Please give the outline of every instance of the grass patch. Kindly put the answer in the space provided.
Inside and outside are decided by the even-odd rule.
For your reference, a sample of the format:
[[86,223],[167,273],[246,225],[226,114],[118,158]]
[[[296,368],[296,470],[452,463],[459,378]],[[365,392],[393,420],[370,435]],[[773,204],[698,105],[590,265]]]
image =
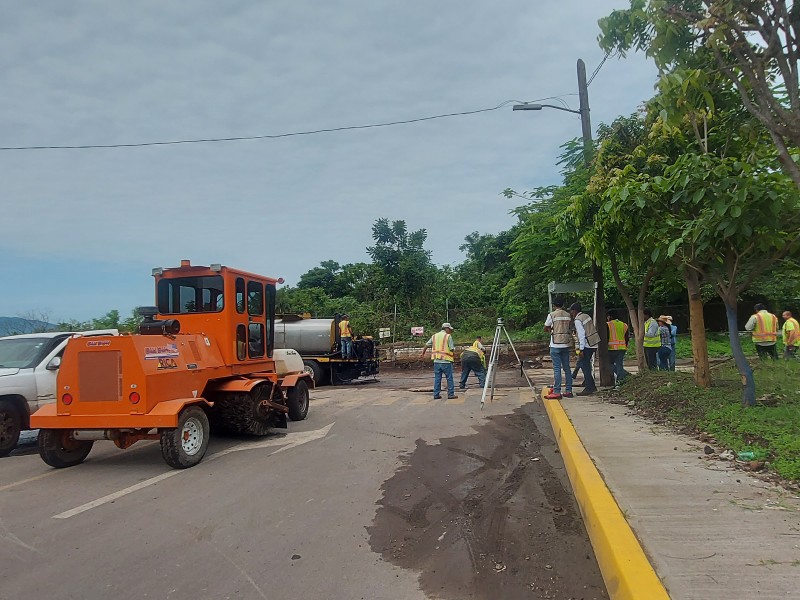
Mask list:
[[[726,358],[732,355],[728,333],[706,332],[706,338],[708,353],[710,358]],[[676,350],[676,357],[680,359],[685,358],[689,359],[693,356],[692,352],[691,335],[687,333],[678,335]],[[749,333],[741,338],[741,343],[744,353],[748,356],[757,356],[757,352],[751,338]],[[779,336],[776,348],[779,354],[782,355],[784,348],[781,340]]]
[[713,387],[706,389],[696,387],[690,373],[674,372],[649,372],[628,378],[614,395],[621,400],[635,399],[637,409],[650,417],[699,432],[706,432],[714,436],[721,445],[736,452],[753,451],[757,459],[768,461],[772,469],[783,478],[800,483],[800,360],[758,363],[754,368],[756,386],[757,406],[746,408],[741,406],[741,384],[739,374],[732,368],[716,370]]

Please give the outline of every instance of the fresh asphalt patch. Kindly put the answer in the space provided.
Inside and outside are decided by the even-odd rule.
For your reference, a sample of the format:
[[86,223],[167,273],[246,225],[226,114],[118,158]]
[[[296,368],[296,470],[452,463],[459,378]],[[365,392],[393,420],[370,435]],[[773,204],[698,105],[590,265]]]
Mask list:
[[373,524],[368,528],[371,548],[387,562],[419,572],[421,590],[435,598],[469,598],[514,600],[518,598],[608,598],[607,593],[575,500],[562,472],[564,467],[554,441],[539,430],[535,413],[540,407],[531,403],[506,415],[489,417],[485,423],[475,427],[475,434],[441,439],[439,445],[418,441],[415,450],[403,458],[403,466],[382,487],[383,494]]

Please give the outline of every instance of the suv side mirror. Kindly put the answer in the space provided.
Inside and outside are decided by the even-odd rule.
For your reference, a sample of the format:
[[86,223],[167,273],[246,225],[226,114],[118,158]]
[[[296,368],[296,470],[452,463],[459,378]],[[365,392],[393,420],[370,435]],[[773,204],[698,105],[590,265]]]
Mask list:
[[58,370],[61,364],[61,358],[60,356],[56,356],[50,360],[46,366],[46,369],[49,370],[53,371]]

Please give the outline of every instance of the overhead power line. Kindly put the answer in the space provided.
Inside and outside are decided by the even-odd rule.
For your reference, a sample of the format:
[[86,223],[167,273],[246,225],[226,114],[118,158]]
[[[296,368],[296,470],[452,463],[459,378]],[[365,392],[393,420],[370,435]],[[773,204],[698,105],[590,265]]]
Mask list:
[[[447,113],[404,120],[367,124],[274,134],[209,138],[201,138],[133,143],[99,144],[71,145],[41,145],[0,147],[2,151],[41,150],[54,150],[107,149],[206,143],[230,142],[239,141],[274,139],[363,129],[387,127],[421,122],[445,118],[470,115],[494,111],[513,103],[525,103],[518,100],[508,100],[494,107],[466,111]],[[529,103],[547,100],[557,100],[563,102],[562,96],[574,95],[576,94],[563,94],[559,96],[554,96],[527,101]]]
[[606,53],[604,57],[590,77],[587,82],[587,87],[590,85],[601,69],[607,60],[611,55],[610,53]]

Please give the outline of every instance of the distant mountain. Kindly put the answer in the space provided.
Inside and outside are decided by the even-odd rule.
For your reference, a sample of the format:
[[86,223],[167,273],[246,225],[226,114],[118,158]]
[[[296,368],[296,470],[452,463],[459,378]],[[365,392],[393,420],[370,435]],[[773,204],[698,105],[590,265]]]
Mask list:
[[17,317],[0,317],[0,336],[49,331],[57,329],[57,325],[39,320],[34,320]]

